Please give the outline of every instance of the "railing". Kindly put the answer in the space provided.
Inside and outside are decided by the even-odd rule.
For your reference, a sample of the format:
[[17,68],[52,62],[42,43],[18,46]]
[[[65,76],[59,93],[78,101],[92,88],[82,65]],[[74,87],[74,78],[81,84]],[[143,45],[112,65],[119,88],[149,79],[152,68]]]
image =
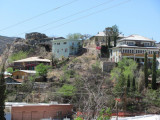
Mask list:
[[[122,56],[131,56],[135,57],[133,56],[138,57],[145,57],[145,54],[141,54],[143,53],[139,54],[135,53],[136,54],[132,53],[122,53]],[[148,54],[148,57],[153,57],[153,54]],[[156,53],[156,57],[159,57],[158,53],[157,55]]]

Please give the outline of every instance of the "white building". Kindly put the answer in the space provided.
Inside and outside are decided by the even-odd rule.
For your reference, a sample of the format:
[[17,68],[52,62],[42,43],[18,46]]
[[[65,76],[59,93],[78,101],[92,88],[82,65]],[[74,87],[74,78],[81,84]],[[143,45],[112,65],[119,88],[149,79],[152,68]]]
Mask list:
[[130,35],[130,36],[122,38],[123,39],[118,39],[117,42],[117,46],[112,48],[111,49],[110,56],[110,60],[114,62],[118,62],[124,57],[131,58],[138,62],[144,62],[145,53],[147,52],[148,54],[149,61],[151,61],[154,51],[156,54],[158,58],[159,56],[159,50],[157,46],[156,48],[155,42],[157,41],[138,35]]
[[52,53],[55,58],[59,58],[58,59],[63,57],[68,58],[69,56],[76,55],[79,51],[82,46],[82,40],[66,39],[60,39],[54,40],[53,38],[52,47]]

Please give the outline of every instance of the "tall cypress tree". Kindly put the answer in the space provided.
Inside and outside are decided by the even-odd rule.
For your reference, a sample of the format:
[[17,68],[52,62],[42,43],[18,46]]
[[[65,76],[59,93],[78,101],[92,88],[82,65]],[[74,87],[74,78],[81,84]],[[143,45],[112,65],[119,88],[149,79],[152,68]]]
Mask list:
[[108,48],[112,47],[110,45],[111,37],[109,35],[108,42]]
[[114,36],[114,47],[116,47],[117,41],[117,36]]
[[152,69],[152,89],[156,90],[157,89],[156,80],[156,53],[154,52],[153,56]]
[[132,84],[132,90],[135,91],[136,90],[135,81],[135,77],[133,77]]
[[6,120],[5,117],[5,111],[4,113],[5,105],[5,101],[6,97],[5,92],[6,88],[4,76],[4,67],[3,67],[0,74],[0,120]]
[[129,91],[130,87],[130,76],[128,74],[127,85],[127,93]]
[[148,86],[148,60],[147,53],[145,53],[144,67],[144,72],[145,84],[145,88],[149,87]]

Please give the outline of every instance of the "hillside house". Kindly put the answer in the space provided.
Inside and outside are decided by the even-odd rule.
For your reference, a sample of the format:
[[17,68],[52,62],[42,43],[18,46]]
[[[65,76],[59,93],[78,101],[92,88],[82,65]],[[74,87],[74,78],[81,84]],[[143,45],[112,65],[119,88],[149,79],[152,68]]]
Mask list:
[[57,58],[59,59],[63,57],[67,58],[71,56],[77,55],[80,51],[82,47],[82,40],[66,39],[53,39],[52,46],[52,51],[53,57]]
[[[93,47],[96,48],[98,46],[106,45],[108,39],[107,38],[108,34],[107,36],[106,34],[103,30],[103,32],[99,32],[95,35],[91,37],[88,45],[89,47]],[[119,38],[123,38],[124,36],[120,34],[118,37]]]
[[130,35],[130,36],[122,38],[122,39],[117,40],[117,46],[110,49],[110,60],[114,62],[118,62],[124,57],[125,57],[133,59],[139,63],[144,63],[144,59],[146,51],[148,54],[148,58],[150,63],[151,62],[153,57],[153,53],[155,52],[158,59],[159,55],[159,50],[157,46],[156,48],[155,42],[157,41],[138,35]]
[[65,118],[66,117],[71,117],[72,113],[73,105],[69,104],[58,104],[57,102],[49,103],[41,103],[35,104],[21,103],[17,103],[7,102],[5,103],[6,108],[11,115],[11,119],[14,120],[33,120],[50,119],[56,119],[56,120]]
[[29,58],[18,60],[13,62],[13,65],[10,66],[13,67],[14,70],[18,69],[19,70],[35,70],[35,67],[40,64],[43,63],[45,65],[50,65],[51,64],[51,60],[42,58],[43,57],[29,57]]
[[30,70],[18,70],[20,71],[16,71],[12,73],[13,79],[14,79],[19,82],[24,82],[24,81],[29,79],[30,76],[34,76],[36,73],[36,71]]

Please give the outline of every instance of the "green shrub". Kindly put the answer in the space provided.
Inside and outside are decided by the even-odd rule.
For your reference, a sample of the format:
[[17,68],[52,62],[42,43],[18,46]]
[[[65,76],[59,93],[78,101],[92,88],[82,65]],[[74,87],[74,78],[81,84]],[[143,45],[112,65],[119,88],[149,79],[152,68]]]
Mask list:
[[10,63],[14,61],[22,59],[27,58],[27,57],[29,53],[28,52],[20,51],[17,53],[12,54],[14,55],[9,56],[9,61]]

